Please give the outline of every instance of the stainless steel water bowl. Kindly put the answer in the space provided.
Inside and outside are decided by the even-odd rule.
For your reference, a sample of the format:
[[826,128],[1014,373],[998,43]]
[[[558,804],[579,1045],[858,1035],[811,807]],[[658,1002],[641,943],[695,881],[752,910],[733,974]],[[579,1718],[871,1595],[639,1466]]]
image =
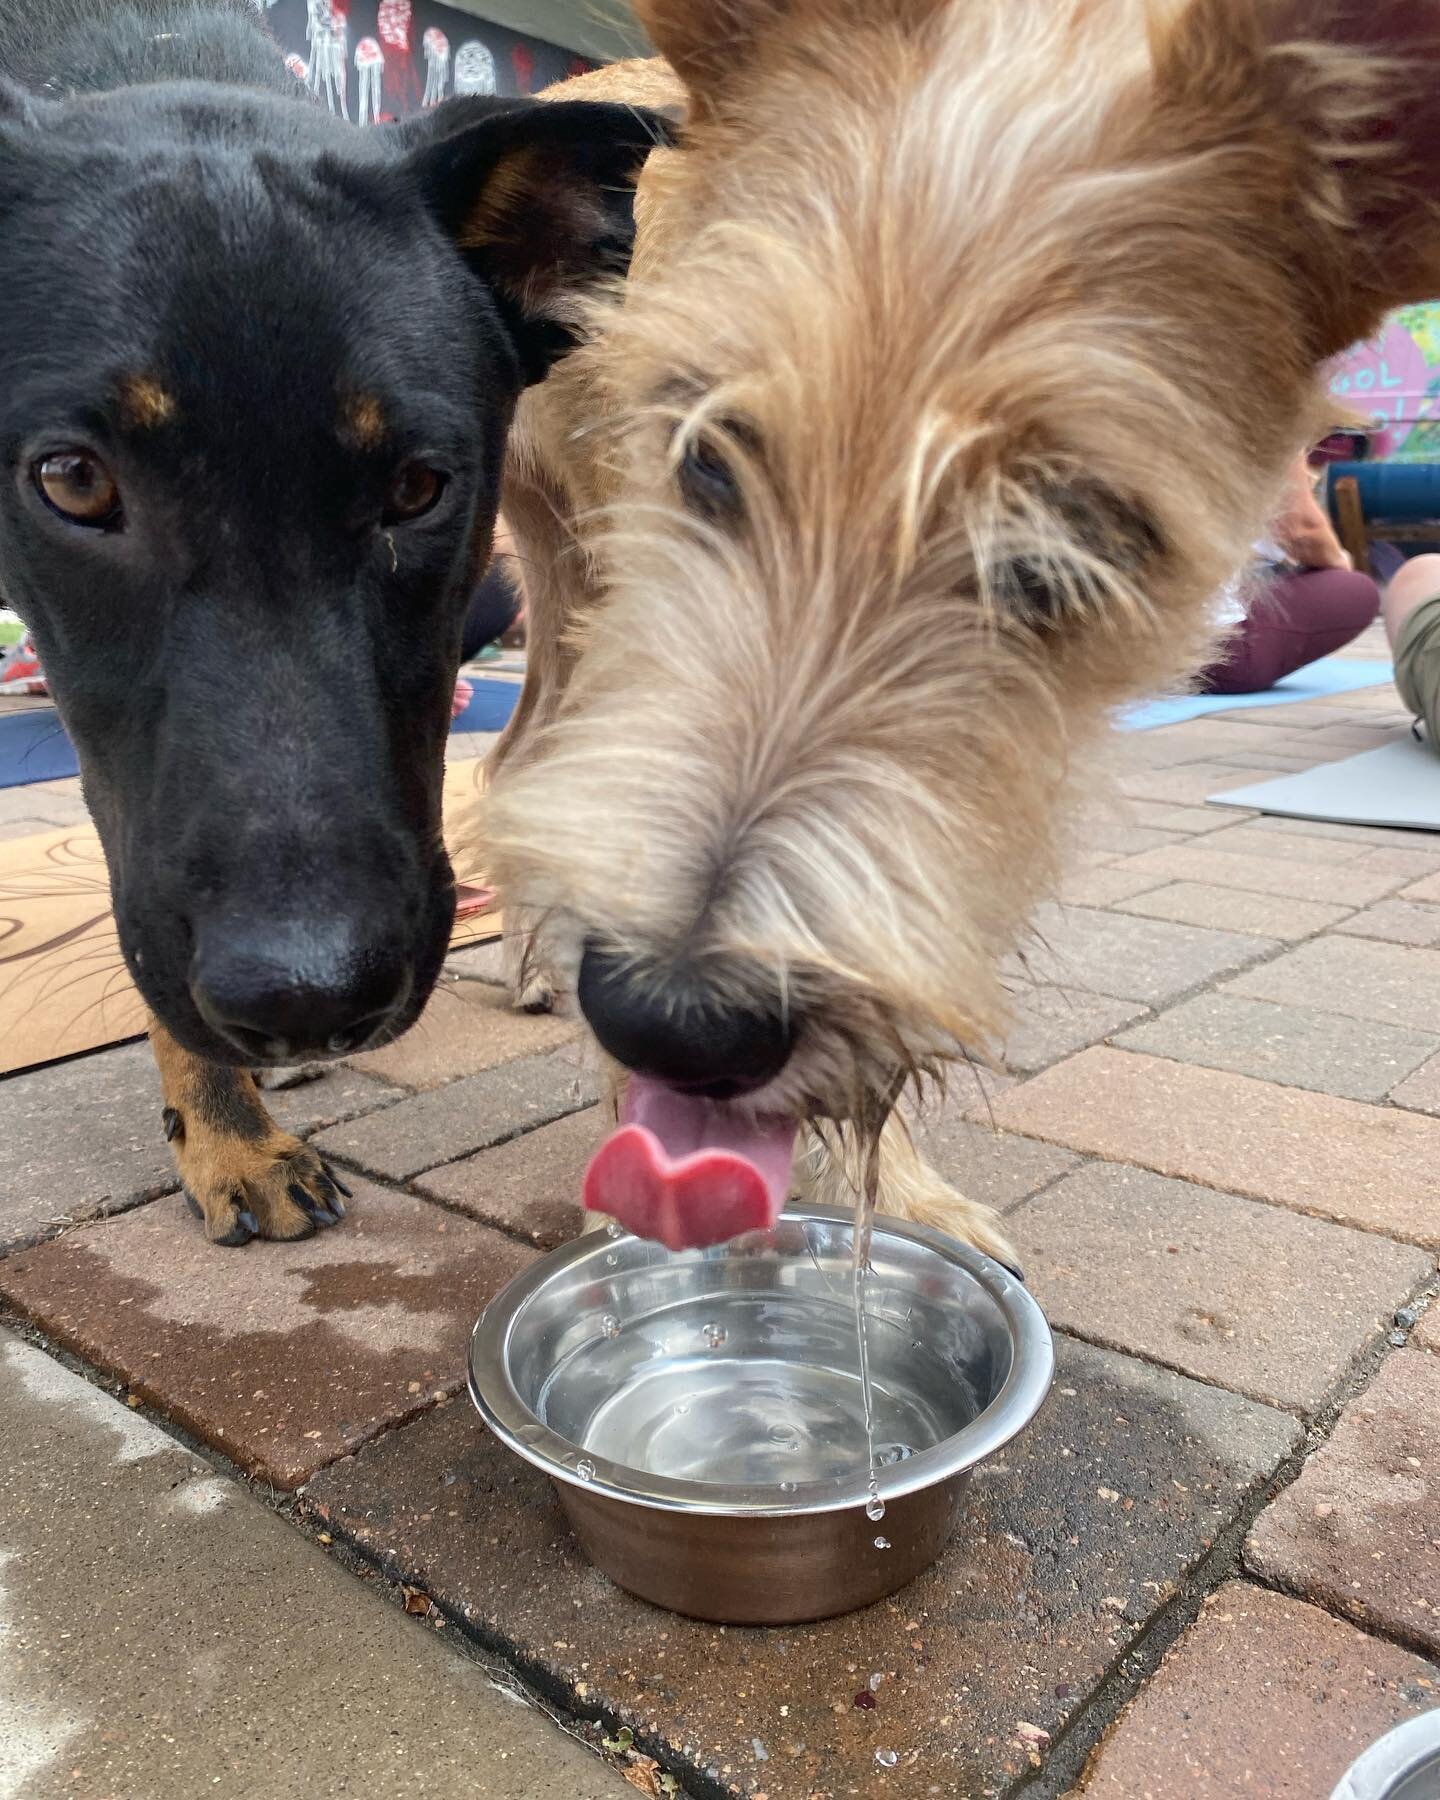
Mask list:
[[853,1219],[815,1208],[785,1213],[774,1231],[679,1255],[627,1234],[593,1233],[543,1258],[499,1293],[478,1320],[470,1348],[469,1389],[486,1423],[514,1451],[550,1476],[585,1554],[622,1587],[668,1609],[723,1623],[780,1623],[823,1618],[888,1596],[931,1564],[946,1545],[968,1473],[1026,1427],[1053,1379],[1053,1344],[1041,1310],[1019,1281],[991,1258],[924,1228],[877,1218],[864,1291],[880,1510],[870,1492],[852,1275]]
[[1332,1792],[1331,1800],[1435,1800],[1440,1794],[1440,1708],[1435,1708],[1395,1727],[1360,1756]]

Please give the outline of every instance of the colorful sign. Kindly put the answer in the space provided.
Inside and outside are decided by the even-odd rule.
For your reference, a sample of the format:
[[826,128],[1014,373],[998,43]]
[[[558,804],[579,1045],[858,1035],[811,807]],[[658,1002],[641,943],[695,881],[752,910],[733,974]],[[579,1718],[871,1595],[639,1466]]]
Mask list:
[[1353,348],[1331,366],[1330,390],[1348,407],[1375,420],[1380,430],[1372,452],[1377,457],[1404,462],[1440,462],[1440,302],[1413,305],[1393,314],[1377,337]]

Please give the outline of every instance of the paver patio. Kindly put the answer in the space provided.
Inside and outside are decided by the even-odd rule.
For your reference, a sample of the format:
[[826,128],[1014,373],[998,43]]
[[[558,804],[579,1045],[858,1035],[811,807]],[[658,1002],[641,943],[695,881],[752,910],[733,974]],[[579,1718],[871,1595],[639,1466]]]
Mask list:
[[[1400,728],[1393,691],[1375,688],[1326,702],[1225,713],[1117,741],[1121,807],[1097,807],[1040,948],[1015,973],[1017,1020],[1002,1073],[963,1079],[914,1129],[942,1172],[1003,1211],[1058,1336],[1057,1388],[1033,1427],[971,1485],[957,1537],[938,1566],[889,1603],[815,1627],[728,1631],[666,1615],[619,1592],[581,1560],[547,1484],[487,1438],[463,1392],[464,1337],[490,1292],[578,1225],[577,1180],[605,1119],[568,1022],[511,1015],[493,947],[456,953],[434,1008],[410,1040],[272,1095],[273,1110],[343,1165],[357,1198],[346,1225],[300,1244],[212,1250],[174,1191],[145,1046],[125,1046],[0,1081],[0,1492],[0,1795],[339,1794],[766,1796],[770,1800],[1082,1794],[1089,1800],[1323,1799],[1352,1756],[1390,1723],[1440,1703],[1440,1304],[1440,837],[1273,819],[1205,806],[1209,793],[1372,746]],[[8,792],[0,825],[74,820],[74,783]],[[490,1686],[480,1654],[570,1724],[571,1736]]]

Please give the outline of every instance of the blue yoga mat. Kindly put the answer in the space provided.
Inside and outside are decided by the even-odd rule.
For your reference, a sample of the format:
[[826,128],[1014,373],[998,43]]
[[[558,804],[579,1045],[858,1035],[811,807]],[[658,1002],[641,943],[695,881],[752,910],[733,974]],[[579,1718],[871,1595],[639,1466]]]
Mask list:
[[53,708],[45,707],[20,712],[0,714],[0,787],[17,786],[69,777],[78,774],[78,765],[73,747]]
[[[79,770],[74,748],[54,709],[48,707],[0,715],[0,789],[76,776]],[[519,699],[521,688],[517,682],[471,678],[475,692],[466,710],[452,723],[452,730],[467,732],[497,732],[506,725]]]
[[452,730],[467,732],[497,732],[507,724],[518,702],[522,689],[519,682],[468,676],[474,688],[474,694],[466,709],[453,721]]
[[1273,688],[1257,693],[1229,695],[1184,695],[1165,697],[1118,712],[1115,723],[1123,730],[1145,730],[1176,724],[1204,715],[1232,710],[1290,704],[1387,684],[1393,681],[1393,664],[1387,661],[1329,657],[1315,662],[1282,679]]

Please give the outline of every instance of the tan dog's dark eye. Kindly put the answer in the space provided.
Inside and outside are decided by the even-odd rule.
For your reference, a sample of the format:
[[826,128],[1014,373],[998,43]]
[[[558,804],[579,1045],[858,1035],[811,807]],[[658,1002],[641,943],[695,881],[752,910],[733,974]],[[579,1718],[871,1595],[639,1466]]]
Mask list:
[[734,472],[717,446],[703,437],[691,442],[685,451],[678,468],[678,482],[682,496],[692,511],[713,523],[720,523],[737,517],[742,505],[739,486]]
[[121,497],[118,486],[106,465],[89,451],[68,448],[54,451],[38,459],[32,466],[32,476],[43,499],[52,510],[69,521],[95,529],[116,530],[122,523]]
[[442,473],[418,461],[404,464],[393,478],[387,491],[382,521],[387,526],[414,520],[432,511],[444,493],[447,479]]

